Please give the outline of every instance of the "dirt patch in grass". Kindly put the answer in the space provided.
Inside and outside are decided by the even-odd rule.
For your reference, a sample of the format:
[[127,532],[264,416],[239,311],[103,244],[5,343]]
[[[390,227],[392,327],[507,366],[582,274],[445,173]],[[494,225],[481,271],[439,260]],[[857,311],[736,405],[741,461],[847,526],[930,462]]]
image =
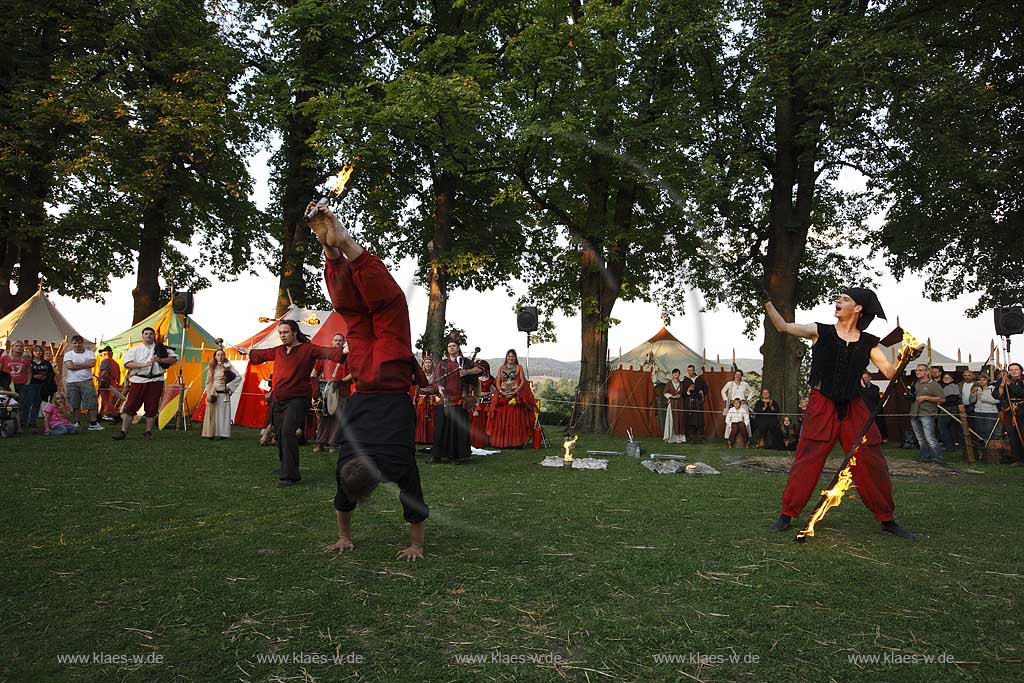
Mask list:
[[[962,471],[952,467],[914,461],[890,459],[888,463],[890,474],[896,476],[941,479],[951,479],[965,475]],[[736,466],[770,472],[788,473],[793,460],[792,456],[775,456],[760,455],[740,458],[728,463]],[[842,463],[842,459],[838,457],[831,457],[826,461],[824,472],[834,474]]]

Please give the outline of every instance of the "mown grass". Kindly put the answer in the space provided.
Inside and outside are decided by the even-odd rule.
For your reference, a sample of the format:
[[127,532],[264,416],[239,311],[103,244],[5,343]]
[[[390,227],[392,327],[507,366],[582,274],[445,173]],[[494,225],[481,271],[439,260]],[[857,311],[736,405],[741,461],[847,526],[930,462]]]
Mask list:
[[[1024,676],[1022,506],[1024,471],[1006,466],[980,466],[954,479],[895,479],[899,520],[923,536],[914,545],[884,534],[857,500],[832,511],[812,543],[795,544],[792,533],[771,536],[765,529],[777,513],[785,476],[755,472],[722,462],[723,446],[657,446],[720,468],[720,477],[655,476],[627,457],[613,458],[605,473],[539,468],[543,452],[511,451],[458,466],[421,463],[423,486],[433,514],[427,525],[427,559],[412,565],[394,558],[409,538],[394,488],[382,488],[354,517],[355,553],[338,558],[320,552],[334,538],[334,457],[302,452],[302,486],[275,489],[276,450],[256,448],[254,431],[239,429],[231,441],[210,443],[190,434],[166,432],[147,445],[137,427],[128,442],[113,443],[108,432],[61,438],[29,437],[0,441],[0,460],[7,474],[3,496],[2,679],[14,681],[549,681],[873,681],[1020,680]],[[159,654],[161,663],[67,664],[58,656],[95,653],[124,656]],[[933,663],[852,663],[849,655],[934,656]],[[259,659],[274,653],[312,658],[350,655],[348,663],[268,663]],[[584,434],[576,450],[621,448],[618,437]],[[459,656],[493,654],[502,662],[460,663]],[[659,663],[660,655],[692,657],[694,661]],[[914,455],[891,449],[890,459]]]

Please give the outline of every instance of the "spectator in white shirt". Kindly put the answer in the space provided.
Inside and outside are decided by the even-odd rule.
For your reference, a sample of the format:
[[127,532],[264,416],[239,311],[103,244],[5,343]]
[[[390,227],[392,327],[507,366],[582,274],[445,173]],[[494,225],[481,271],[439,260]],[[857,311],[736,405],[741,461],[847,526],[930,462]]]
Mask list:
[[724,405],[723,414],[727,414],[730,407],[735,399],[740,399],[742,409],[749,412],[748,402],[753,393],[753,389],[748,383],[743,380],[743,371],[736,370],[732,381],[726,383],[721,392]]
[[747,410],[741,403],[739,397],[732,400],[732,406],[727,410],[725,421],[725,437],[728,442],[729,448],[739,447],[744,448],[749,447],[750,429],[749,414]]
[[79,335],[74,335],[71,340],[72,348],[65,353],[63,362],[65,391],[71,408],[72,420],[77,423],[82,409],[88,410],[89,431],[101,431],[105,428],[99,424],[97,417],[97,396],[93,380],[93,369],[96,363],[95,354],[84,347],[84,339]]

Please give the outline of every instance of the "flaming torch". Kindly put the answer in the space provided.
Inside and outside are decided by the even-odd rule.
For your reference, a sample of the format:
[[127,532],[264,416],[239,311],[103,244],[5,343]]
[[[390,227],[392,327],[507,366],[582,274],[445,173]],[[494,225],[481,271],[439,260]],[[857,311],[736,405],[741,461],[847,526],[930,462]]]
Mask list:
[[573,458],[572,452],[578,439],[578,435],[576,435],[570,440],[566,439],[563,443],[564,452],[563,457],[563,467],[572,468]]
[[[856,465],[856,455],[861,446],[867,442],[867,434],[877,415],[887,402],[895,385],[895,380],[890,382],[876,407],[871,413],[854,445],[846,455],[845,460],[828,488],[822,491],[822,497],[809,519],[807,524],[797,535],[795,541],[805,542],[814,535],[815,525],[824,518],[828,510],[839,505],[853,482],[853,469]],[[921,353],[921,343],[910,334],[898,327],[880,343],[889,346],[900,338],[902,341],[893,378],[901,377],[908,364]]]
[[[338,173],[336,182],[334,187],[330,190],[329,195],[334,198],[338,199],[342,198],[349,180],[354,170],[353,164],[345,164]],[[315,206],[304,215],[307,221],[312,219],[317,213],[319,209]],[[326,203],[329,197],[322,197],[320,203]]]

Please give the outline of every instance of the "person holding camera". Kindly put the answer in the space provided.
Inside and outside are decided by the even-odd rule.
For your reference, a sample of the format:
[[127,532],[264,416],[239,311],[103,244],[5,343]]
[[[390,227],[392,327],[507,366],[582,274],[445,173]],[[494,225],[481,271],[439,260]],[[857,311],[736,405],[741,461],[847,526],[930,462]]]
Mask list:
[[217,348],[208,366],[207,374],[206,395],[207,404],[203,422],[202,437],[210,439],[223,439],[231,437],[231,396],[242,382],[242,376],[232,367],[222,348]]
[[113,440],[124,440],[127,436],[127,431],[132,417],[143,407],[146,420],[145,440],[151,440],[164,387],[165,370],[178,362],[174,349],[156,341],[156,333],[152,327],[147,327],[142,330],[143,343],[129,349],[124,353],[123,362],[124,368],[129,371],[127,400],[121,412],[122,428],[113,436]]
[[993,391],[993,396],[1000,401],[1000,405],[1004,410],[1004,424],[1009,440],[1011,454],[1015,460],[1013,464],[1017,466],[1024,466],[1024,367],[1019,363],[1013,362],[1008,365]]

